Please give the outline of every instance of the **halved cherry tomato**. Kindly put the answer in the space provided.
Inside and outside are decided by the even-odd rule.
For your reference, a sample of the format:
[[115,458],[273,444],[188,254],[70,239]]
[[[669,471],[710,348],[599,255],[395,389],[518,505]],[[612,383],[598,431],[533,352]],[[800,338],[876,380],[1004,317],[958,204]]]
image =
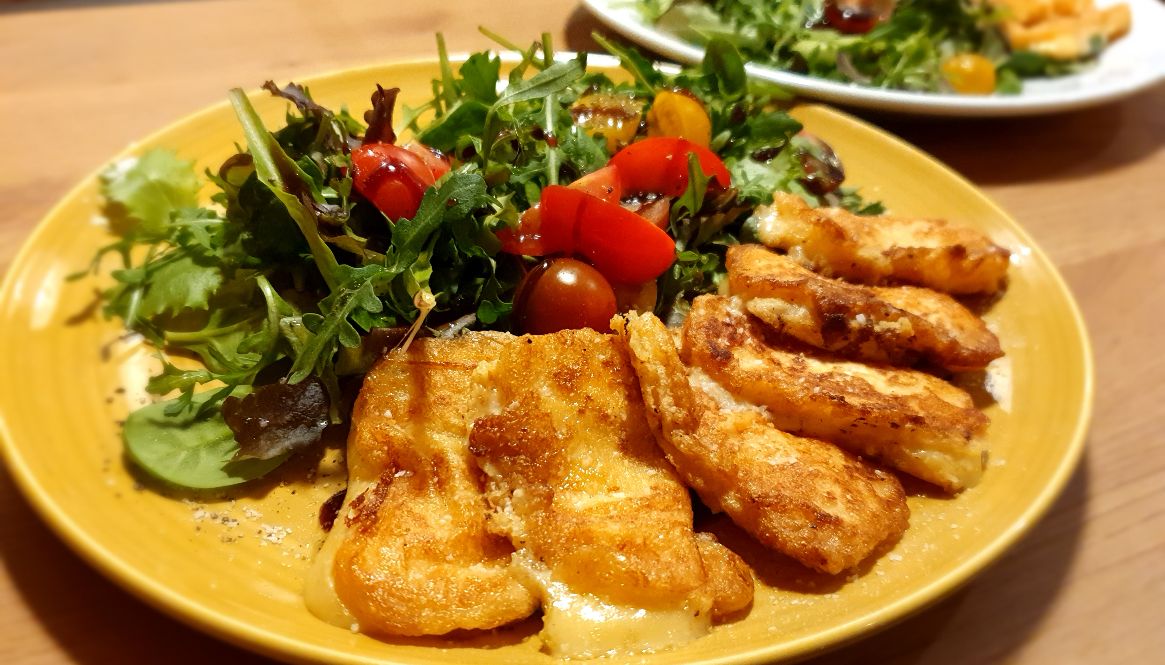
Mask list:
[[616,297],[611,285],[594,267],[575,259],[559,257],[543,261],[524,277],[517,289],[514,301],[514,317],[519,331],[532,334],[547,334],[567,329],[590,328],[604,332],[609,330],[609,322],[617,310]]
[[675,197],[682,195],[688,185],[688,170],[687,155],[694,152],[702,170],[710,179],[710,187],[727,188],[731,183],[730,174],[723,162],[714,152],[685,139],[673,137],[650,137],[631,144],[613,156],[608,164],[617,168],[624,192],[628,195],[651,193]]
[[642,204],[637,207],[628,207],[628,209],[646,219],[654,225],[666,231],[670,223],[670,216],[671,202],[669,198],[665,197],[660,197],[653,200]]
[[539,206],[541,221],[539,231],[544,254],[562,253],[571,254],[576,250],[576,231],[582,202],[588,199],[601,200],[583,191],[564,186],[551,185],[543,189]]
[[[548,238],[542,229],[541,203],[523,212],[516,229],[504,229],[498,232],[498,236],[502,243],[502,251],[513,254],[539,256],[561,252],[570,252],[569,247],[573,246],[573,223],[559,216],[552,219]],[[584,176],[569,185],[569,188],[585,192],[603,200],[613,203],[618,203],[622,197],[622,188],[615,168],[608,166]]]
[[433,173],[422,158],[410,150],[387,143],[372,143],[355,148],[351,153],[354,185],[357,191],[370,201],[392,221],[413,217],[416,213],[425,190],[436,182]]
[[449,171],[451,167],[449,159],[437,149],[415,142],[411,142],[402,146],[407,150],[419,156],[431,172],[434,180],[439,179]]
[[622,186],[617,169],[613,166],[606,166],[582,177],[570,184],[569,187],[581,190],[608,202],[617,203],[622,199]]
[[673,263],[675,256],[675,242],[661,229],[642,217],[621,207],[578,190],[560,186],[549,186],[543,190],[541,206],[541,230],[543,243],[550,252],[560,251],[581,254],[610,281],[622,283],[640,283],[655,279]]
[[996,86],[996,72],[994,64],[988,59],[980,55],[972,53],[959,53],[946,58],[940,65],[940,69],[944,77],[954,90],[961,94],[977,94],[984,95],[994,93]]
[[685,91],[672,91],[664,90],[656,93],[652,106],[647,115],[648,136],[667,136],[685,138],[705,148],[709,147],[711,140],[711,122],[703,103]]
[[521,214],[517,228],[503,228],[496,233],[502,244],[501,251],[512,254],[539,256],[546,254],[542,243],[540,230],[541,222],[540,206],[536,205]]

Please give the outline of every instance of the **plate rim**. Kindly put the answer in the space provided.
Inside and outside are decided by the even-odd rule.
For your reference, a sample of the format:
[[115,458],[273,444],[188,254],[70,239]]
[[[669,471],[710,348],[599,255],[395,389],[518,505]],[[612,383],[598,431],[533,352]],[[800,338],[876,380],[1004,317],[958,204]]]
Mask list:
[[[1121,82],[1098,93],[1071,95],[1059,94],[1035,97],[1013,96],[971,96],[878,88],[832,81],[781,70],[773,66],[749,61],[745,67],[750,76],[787,87],[798,94],[819,100],[874,110],[908,114],[947,117],[1015,117],[1051,114],[1096,106],[1137,94],[1165,81],[1165,66],[1158,70],[1156,74]],[[698,63],[705,53],[702,47],[641,21],[628,21],[614,14],[622,9],[620,0],[581,0],[593,16],[605,26],[640,46],[651,49],[683,63]],[[1152,11],[1161,11],[1161,18],[1165,19],[1165,5]]]
[[[892,600],[868,614],[792,641],[703,660],[704,665],[753,664],[798,660],[868,637],[921,611],[960,588],[991,565],[1035,526],[1059,497],[1082,460],[1094,410],[1095,388],[1095,363],[1091,339],[1080,307],[1057,266],[1018,221],[977,186],[924,150],[890,132],[843,111],[818,102],[801,102],[796,106],[832,116],[870,135],[899,144],[921,157],[929,167],[942,172],[980,197],[992,212],[1008,222],[1009,229],[1048,270],[1048,277],[1064,298],[1081,343],[1081,406],[1068,443],[1050,479],[1018,518],[989,543],[970,555],[943,577],[927,584],[910,594]],[[4,404],[0,402],[0,454],[18,490],[39,517],[74,553],[111,581],[151,607],[206,634],[250,651],[290,662],[325,663],[335,656],[333,650],[305,642],[288,641],[288,636],[249,624],[188,598],[146,577],[96,540],[57,503],[29,469],[7,425]],[[41,237],[50,231],[48,222],[95,181],[109,164],[138,153],[141,146],[155,141],[178,126],[194,122],[229,107],[229,101],[222,100],[189,113],[131,142],[81,178],[47,211],[26,237],[0,283],[0,303],[8,302],[15,290],[17,277],[32,260]],[[413,57],[332,69],[296,79],[306,85],[328,78],[395,67],[436,65],[436,57]],[[348,662],[391,665],[397,661],[347,653]],[[618,60],[610,55],[589,53],[587,61],[602,67],[617,66]],[[247,88],[248,96],[261,96],[261,89]],[[503,61],[513,61],[516,54],[502,52]],[[449,55],[454,62],[464,59],[463,53]]]

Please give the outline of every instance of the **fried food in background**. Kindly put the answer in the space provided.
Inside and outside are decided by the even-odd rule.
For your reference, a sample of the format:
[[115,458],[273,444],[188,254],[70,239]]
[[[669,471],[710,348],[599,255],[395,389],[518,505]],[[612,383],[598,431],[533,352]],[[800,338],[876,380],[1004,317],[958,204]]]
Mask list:
[[486,495],[493,508],[491,528],[509,538],[542,596],[545,619],[543,639],[554,655],[580,657],[600,655],[616,644],[625,653],[673,646],[706,633],[712,616],[737,611],[752,602],[752,579],[744,563],[720,544],[696,537],[689,494],[656,446],[633,370],[622,345],[615,337],[590,330],[571,330],[547,335],[519,337],[478,373],[488,414],[477,419],[470,434],[470,448],[488,479]]
[[921,359],[953,371],[980,369],[1003,354],[997,338],[987,328],[983,321],[950,296],[920,287],[865,287],[817,275],[787,256],[774,253],[759,245],[739,245],[728,248],[726,263],[731,294],[745,299],[748,311],[778,331],[810,345],[847,358],[909,366]]
[[[777,430],[759,408],[736,405],[711,385],[706,393],[689,385],[689,371],[681,362],[670,333],[655,316],[630,314],[614,325],[628,347],[660,445],[673,465],[712,510],[724,513],[761,543],[819,571],[835,574],[856,566],[884,543],[897,540],[907,528],[909,511],[899,479],[826,442],[798,437]],[[707,385],[703,376],[692,384]]]
[[996,292],[1002,287],[1009,263],[1009,252],[975,229],[953,225],[941,220],[915,219],[892,216],[860,216],[840,208],[812,208],[797,195],[777,192],[772,205],[759,207],[755,214],[758,238],[767,246],[783,250],[801,265],[824,275],[872,285],[895,283],[915,284],[954,294],[987,294]]
[[1006,12],[1000,24],[1004,36],[1013,50],[1030,51],[1055,59],[1069,61],[1088,57],[1096,54],[1098,50],[1127,34],[1131,26],[1132,15],[1129,5],[1122,3],[1098,9],[1091,0],[989,0],[991,4]]
[[477,469],[468,451],[468,415],[475,366],[498,355],[512,337],[490,334],[470,334],[450,340],[418,339],[404,352],[392,351],[368,375],[354,409],[348,448],[349,487],[345,504],[312,569],[306,593],[309,609],[326,620],[373,635],[439,635],[458,629],[489,629],[522,619],[537,609],[537,600],[525,587],[511,564],[511,543],[487,530],[487,508]]
[[982,475],[986,455],[984,437],[989,419],[975,408],[969,394],[933,376],[918,371],[871,366],[790,351],[770,345],[764,324],[748,315],[739,299],[702,295],[695,299],[682,333],[682,357],[688,365],[702,369],[730,393],[747,402],[766,407],[773,422],[783,431],[824,439],[954,492],[976,484]]

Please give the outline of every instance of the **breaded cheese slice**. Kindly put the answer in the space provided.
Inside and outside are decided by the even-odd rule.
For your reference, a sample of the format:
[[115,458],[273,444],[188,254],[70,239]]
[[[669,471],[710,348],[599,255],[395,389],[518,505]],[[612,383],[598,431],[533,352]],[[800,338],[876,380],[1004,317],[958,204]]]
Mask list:
[[873,457],[896,469],[956,492],[978,483],[987,458],[984,437],[989,419],[974,407],[969,394],[929,374],[911,370],[877,367],[781,349],[769,343],[764,324],[747,313],[740,299],[702,295],[695,300],[682,332],[682,357],[687,364],[701,368],[731,394],[747,402],[766,407],[773,422],[784,431],[827,440],[863,455]]
[[689,493],[654,443],[636,378],[622,344],[614,336],[585,329],[519,338],[479,372],[485,414],[474,422],[469,446],[487,479],[487,497],[493,508],[491,528],[508,538],[517,551],[514,560],[526,569],[531,588],[541,597],[544,615],[543,642],[553,656],[586,657],[644,652],[677,646],[707,633],[712,618],[742,609],[752,601],[752,574],[740,559],[713,540],[695,535]]
[[670,333],[654,315],[629,314],[615,324],[629,350],[660,445],[683,478],[712,510],[722,512],[763,544],[817,570],[835,574],[857,566],[885,542],[897,540],[907,528],[909,512],[901,484],[893,474],[877,469],[830,443],[791,435],[776,429],[760,408],[737,404],[701,372],[683,366]]
[[800,264],[824,275],[872,285],[895,283],[914,284],[953,294],[994,293],[1002,287],[1008,269],[1010,256],[1007,250],[995,244],[982,232],[943,221],[892,216],[860,216],[840,208],[813,208],[796,195],[777,192],[772,205],[759,207],[754,215],[757,237],[767,246],[783,250]]
[[752,244],[729,247],[726,261],[730,293],[745,300],[748,311],[777,330],[804,343],[847,358],[909,366],[921,359],[953,371],[980,369],[1003,354],[997,338],[977,316],[948,295],[920,287],[866,287],[820,276],[786,256],[774,253],[759,245]]
[[496,357],[511,337],[503,335],[470,334],[451,340],[417,339],[405,353],[399,350],[387,354],[367,376],[353,412],[347,455],[349,486],[345,502],[308,576],[305,598],[310,611],[329,622],[376,636],[440,635],[459,629],[490,629],[528,617],[539,605],[511,561],[513,548],[508,540],[488,530],[487,507],[477,467],[467,450],[473,374],[479,362]]

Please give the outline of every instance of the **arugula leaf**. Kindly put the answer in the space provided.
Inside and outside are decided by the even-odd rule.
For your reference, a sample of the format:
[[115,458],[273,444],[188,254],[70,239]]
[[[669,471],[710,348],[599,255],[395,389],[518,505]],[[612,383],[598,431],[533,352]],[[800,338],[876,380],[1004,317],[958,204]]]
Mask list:
[[499,81],[501,61],[500,57],[491,57],[487,52],[478,52],[469,56],[459,68],[460,79],[459,88],[463,95],[471,99],[487,104],[492,104],[498,99],[497,86]]
[[349,319],[358,308],[373,313],[379,313],[384,307],[376,292],[376,285],[391,274],[384,266],[370,265],[358,268],[340,266],[337,271],[342,281],[333,289],[332,294],[320,302],[320,309],[325,315],[312,314],[304,315],[303,322],[312,335],[295,359],[288,378],[289,383],[299,383],[316,371],[329,369],[339,345],[351,348],[360,344],[360,336]]
[[648,90],[654,90],[662,86],[665,79],[664,75],[654,68],[653,64],[635,49],[621,46],[606,39],[600,34],[592,31],[592,38],[606,51],[619,59],[621,64],[636,80],[642,86]]
[[[123,430],[123,437],[128,456],[135,464],[155,478],[177,486],[199,489],[210,489],[231,486],[262,476],[286,460],[286,455],[264,460],[235,460],[239,446],[218,410],[187,409],[171,414],[167,408],[174,400],[148,405],[128,415]],[[215,390],[194,395],[193,404],[198,405],[213,397]],[[238,389],[236,394],[244,394],[247,389]]]
[[705,48],[705,54],[701,64],[701,69],[705,75],[716,81],[719,94],[727,100],[738,100],[748,92],[748,80],[744,65],[744,61],[738,49],[724,38],[714,38],[708,42]]
[[178,159],[174,153],[163,149],[153,149],[136,158],[132,158],[113,164],[101,174],[102,191],[108,204],[127,218],[130,226],[145,237],[163,238],[173,213],[184,208],[195,207],[201,185],[193,169],[193,162]]
[[454,153],[462,136],[479,136],[483,134],[486,121],[490,108],[485,102],[473,99],[459,101],[442,116],[418,133],[418,140],[427,145],[447,153]]
[[502,107],[525,101],[544,98],[561,91],[583,77],[584,69],[577,59],[555,63],[519,84],[509,86],[498,98],[490,108],[490,114],[496,113]]
[[441,184],[439,188],[426,190],[416,214],[411,220],[402,220],[394,227],[391,240],[393,249],[389,270],[395,274],[404,270],[413,263],[434,232],[439,228],[446,217],[463,217],[472,210],[483,206],[488,200],[485,182],[479,174],[452,172]]
[[322,277],[329,287],[334,288],[338,282],[336,258],[319,234],[314,213],[307,203],[320,198],[304,171],[287,154],[265,127],[246,95],[241,89],[232,89],[229,96],[241,124],[255,164],[257,176],[285,206],[306,240]]
[[[687,156],[688,176],[688,186],[671,207],[671,218],[673,237],[680,241],[682,234],[676,227],[677,222],[685,217],[689,218],[696,214],[702,207],[710,178],[702,170],[697,155],[693,152],[689,152]],[[677,248],[682,250],[681,242],[677,242]]]

